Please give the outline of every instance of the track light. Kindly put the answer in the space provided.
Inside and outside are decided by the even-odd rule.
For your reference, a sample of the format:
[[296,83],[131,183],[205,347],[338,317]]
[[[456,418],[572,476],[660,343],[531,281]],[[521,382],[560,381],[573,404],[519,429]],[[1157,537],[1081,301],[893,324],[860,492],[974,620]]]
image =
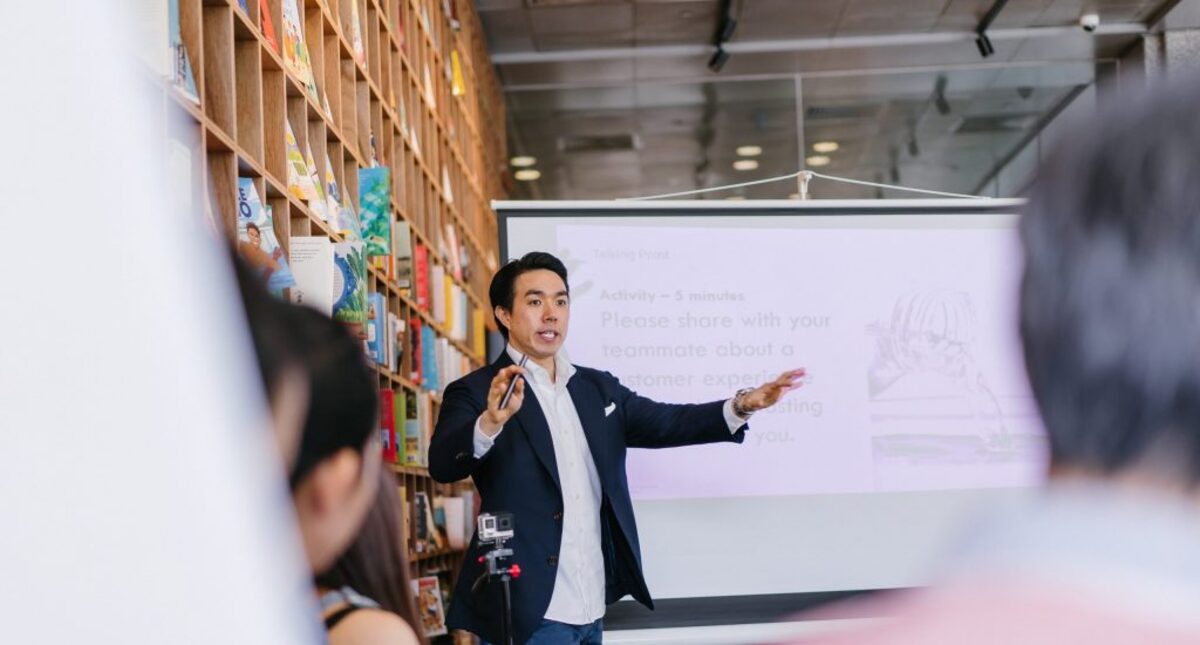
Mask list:
[[995,53],[995,48],[985,32],[980,32],[977,36],[975,42],[982,57],[987,58]]
[[729,54],[723,48],[718,47],[709,60],[707,65],[710,70],[714,72],[720,72],[726,62],[729,58]]

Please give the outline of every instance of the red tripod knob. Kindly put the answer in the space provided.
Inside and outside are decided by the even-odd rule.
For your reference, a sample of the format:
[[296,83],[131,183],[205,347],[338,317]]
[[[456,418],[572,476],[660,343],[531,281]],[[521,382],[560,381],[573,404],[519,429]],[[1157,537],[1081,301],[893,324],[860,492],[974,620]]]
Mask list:
[[509,568],[509,572],[512,578],[515,579],[519,578],[521,574],[521,570],[518,564],[514,564]]

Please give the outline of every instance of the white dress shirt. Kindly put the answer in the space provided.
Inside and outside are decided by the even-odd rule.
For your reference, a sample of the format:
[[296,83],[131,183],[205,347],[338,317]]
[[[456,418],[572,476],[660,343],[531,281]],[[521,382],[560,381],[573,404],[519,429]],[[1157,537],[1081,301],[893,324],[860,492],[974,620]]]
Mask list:
[[[561,349],[555,357],[556,378],[553,382],[544,368],[531,361],[524,366],[528,374],[527,387],[532,387],[550,430],[563,496],[562,538],[554,587],[545,619],[573,625],[587,625],[603,617],[605,612],[605,575],[601,541],[600,512],[603,495],[598,474],[576,409],[566,385],[577,371]],[[484,434],[477,419],[474,435],[474,455],[480,459],[491,449],[500,432],[490,438]],[[724,405],[724,416],[731,434],[747,422],[734,414],[731,399]],[[520,361],[521,354],[510,345],[505,349],[516,364]]]

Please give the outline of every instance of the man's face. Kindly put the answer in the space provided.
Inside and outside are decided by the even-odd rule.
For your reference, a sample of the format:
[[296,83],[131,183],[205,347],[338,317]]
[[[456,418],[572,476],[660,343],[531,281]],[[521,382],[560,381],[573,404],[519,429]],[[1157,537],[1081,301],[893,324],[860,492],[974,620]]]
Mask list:
[[509,329],[509,341],[516,349],[535,360],[552,358],[558,351],[566,338],[570,309],[566,285],[555,272],[544,269],[522,273],[517,279],[514,286],[514,299],[511,313],[498,306],[497,314]]

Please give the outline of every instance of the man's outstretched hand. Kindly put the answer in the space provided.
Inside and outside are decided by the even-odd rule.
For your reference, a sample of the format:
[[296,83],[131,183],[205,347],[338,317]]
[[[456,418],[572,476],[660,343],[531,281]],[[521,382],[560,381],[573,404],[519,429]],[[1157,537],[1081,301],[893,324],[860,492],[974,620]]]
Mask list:
[[803,385],[802,379],[807,375],[804,367],[785,372],[776,379],[762,385],[743,395],[738,403],[745,412],[752,413],[770,407],[779,401],[786,393]]

